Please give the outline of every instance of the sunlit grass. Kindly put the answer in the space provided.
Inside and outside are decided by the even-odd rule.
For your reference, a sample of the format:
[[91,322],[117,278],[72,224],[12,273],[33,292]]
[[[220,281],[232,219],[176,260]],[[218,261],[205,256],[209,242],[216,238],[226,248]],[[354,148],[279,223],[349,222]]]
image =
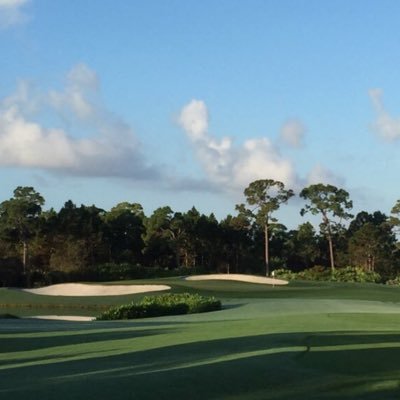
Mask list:
[[[41,398],[75,399],[79,398],[114,399],[253,399],[400,399],[399,385],[400,377],[400,302],[399,290],[378,285],[298,284],[283,288],[265,288],[258,285],[235,282],[190,282],[168,279],[173,291],[191,290],[204,294],[209,293],[223,299],[224,310],[217,312],[129,321],[95,322],[73,322],[20,319],[0,321],[0,396],[7,396],[14,399]],[[84,304],[94,304],[98,299],[84,298]],[[13,293],[11,297],[15,302],[18,294]],[[119,299],[107,299],[113,302]]]

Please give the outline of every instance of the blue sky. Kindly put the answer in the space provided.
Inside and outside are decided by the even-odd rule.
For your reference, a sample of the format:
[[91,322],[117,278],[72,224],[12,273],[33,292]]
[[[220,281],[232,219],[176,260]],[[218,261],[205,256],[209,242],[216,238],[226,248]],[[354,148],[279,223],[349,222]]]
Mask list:
[[[160,206],[169,205],[176,211],[186,211],[194,205],[203,213],[215,212],[219,219],[234,211],[235,204],[243,201],[243,190],[252,180],[268,178],[280,180],[296,191],[312,183],[331,183],[348,190],[354,203],[354,212],[381,210],[387,214],[400,196],[398,173],[400,169],[400,32],[398,25],[399,1],[312,1],[160,0],[156,1],[0,0],[0,199],[8,199],[17,185],[32,186],[46,198],[46,207],[60,208],[66,200],[109,209],[121,201],[140,202],[148,214]],[[278,215],[287,226],[294,227],[304,220],[299,216],[300,200],[293,200]]]

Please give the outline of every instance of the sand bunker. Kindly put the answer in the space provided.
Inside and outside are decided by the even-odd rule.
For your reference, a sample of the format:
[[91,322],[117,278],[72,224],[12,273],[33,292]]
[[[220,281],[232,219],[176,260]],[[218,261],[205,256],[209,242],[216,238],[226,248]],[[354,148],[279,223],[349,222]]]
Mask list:
[[171,286],[163,285],[92,285],[76,283],[67,283],[65,284],[60,284],[34,289],[23,289],[23,291],[39,295],[62,296],[109,296],[133,294],[158,291],[169,290]]
[[58,315],[42,315],[38,316],[30,316],[25,318],[32,319],[37,319],[52,320],[73,321],[81,322],[92,321],[96,319],[95,317],[85,316],[78,316]]
[[203,275],[191,276],[184,278],[187,280],[230,280],[246,282],[253,283],[273,285],[285,285],[289,282],[284,280],[279,279],[264,277],[250,275],[240,274],[210,274],[208,275]]

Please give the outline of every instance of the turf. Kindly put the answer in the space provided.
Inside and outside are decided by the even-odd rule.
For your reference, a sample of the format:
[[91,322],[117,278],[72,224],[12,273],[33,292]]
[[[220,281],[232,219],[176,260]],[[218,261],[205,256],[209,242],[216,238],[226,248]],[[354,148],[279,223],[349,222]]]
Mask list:
[[[174,291],[193,291],[217,296],[223,300],[224,309],[218,312],[117,322],[72,322],[17,319],[1,319],[0,324],[0,398],[35,399],[192,399],[400,399],[400,290],[379,285],[354,285],[300,283],[286,287],[274,288],[236,282],[188,282],[177,279],[168,279]],[[0,293],[2,303],[4,291],[14,303],[30,301],[31,297],[39,298],[43,306],[48,296],[19,297],[21,293],[3,289]],[[99,298],[81,298],[85,306],[98,304]],[[62,303],[66,297],[48,300]],[[106,301],[113,303],[118,301],[118,297]]]

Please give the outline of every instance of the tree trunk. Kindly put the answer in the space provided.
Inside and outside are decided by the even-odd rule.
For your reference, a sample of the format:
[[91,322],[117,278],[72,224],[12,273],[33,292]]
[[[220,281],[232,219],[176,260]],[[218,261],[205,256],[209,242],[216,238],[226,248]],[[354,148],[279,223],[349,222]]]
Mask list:
[[331,234],[329,233],[328,232],[328,236],[329,248],[330,256],[331,272],[333,273],[335,269],[334,258],[333,246]]
[[265,242],[265,262],[266,272],[266,276],[269,276],[269,239],[268,224],[265,224],[264,228]]
[[323,211],[323,220],[326,226],[327,232],[327,238],[329,245],[330,263],[331,267],[331,271],[333,275],[333,273],[335,269],[334,256],[333,245],[332,238],[332,234],[330,222],[326,214]]
[[23,243],[23,271],[25,275],[27,268],[27,266],[28,250],[28,246],[27,241],[24,240]]

